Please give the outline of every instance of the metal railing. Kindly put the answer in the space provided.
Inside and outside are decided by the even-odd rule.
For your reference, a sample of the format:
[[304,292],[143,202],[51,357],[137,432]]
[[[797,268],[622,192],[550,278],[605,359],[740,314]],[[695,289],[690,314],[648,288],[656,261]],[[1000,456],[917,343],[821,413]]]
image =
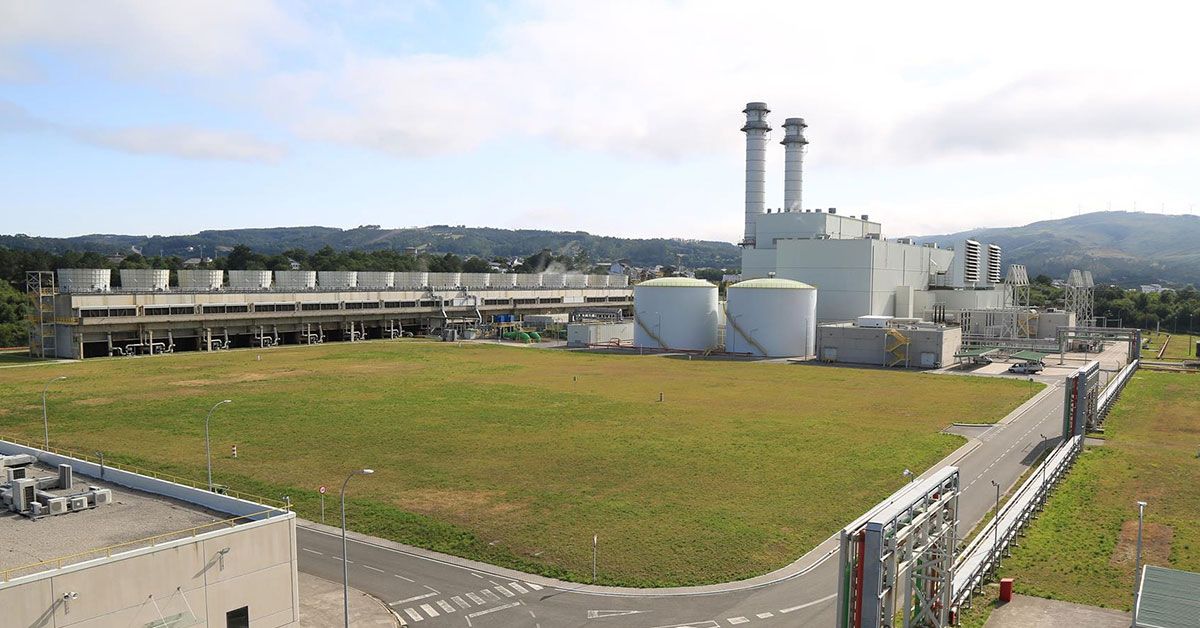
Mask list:
[[239,524],[249,522],[259,517],[268,518],[279,511],[273,507],[260,512],[216,521],[189,528],[178,530],[66,555],[46,560],[10,568],[0,569],[0,582],[8,582],[16,577],[40,573],[100,558],[110,558],[125,551],[158,545],[162,543],[196,536],[219,529],[232,528]]
[[[128,472],[201,490],[208,490],[207,484],[187,478],[131,465],[113,462],[106,459],[102,461],[98,458],[72,451],[53,447],[47,448],[42,443],[36,443],[9,436],[0,436],[0,440],[6,441],[32,449],[76,459],[101,466],[106,469],[113,469]],[[258,495],[225,488],[221,494],[267,506],[274,506],[273,510],[290,510],[290,505],[287,501],[265,497]]]
[[[1083,447],[1084,436],[1080,435],[1061,442],[1033,472],[995,516],[960,554],[954,570],[952,605],[956,607],[965,604],[969,607],[971,595],[992,575],[998,571],[999,562],[1034,516],[1040,511],[1053,487],[1064,477]],[[1097,400],[1097,412],[1100,417],[1106,415],[1140,363],[1135,359],[1110,381]]]

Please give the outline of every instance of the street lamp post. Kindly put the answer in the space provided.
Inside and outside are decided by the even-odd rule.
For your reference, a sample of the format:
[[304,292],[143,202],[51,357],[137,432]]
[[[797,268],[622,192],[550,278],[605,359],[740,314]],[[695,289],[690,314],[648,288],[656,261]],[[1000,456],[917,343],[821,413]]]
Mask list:
[[1142,542],[1143,532],[1144,510],[1147,504],[1145,501],[1137,501],[1138,511],[1138,532],[1136,550],[1136,557],[1134,577],[1134,607],[1136,612],[1139,594],[1139,585],[1142,557]]
[[232,403],[232,400],[227,399],[219,402],[212,407],[206,417],[205,424],[205,443],[207,466],[207,485],[210,492],[213,490],[212,467],[209,429],[209,425],[211,417],[216,408],[224,404]]
[[48,420],[47,407],[47,396],[49,387],[53,382],[67,379],[67,376],[57,376],[47,382],[44,388],[42,398],[44,429],[44,450],[49,451],[49,446]]
[[998,575],[999,552],[998,539],[1000,523],[999,519],[1000,485],[994,479],[990,481],[996,490],[996,503],[993,524],[994,529],[993,566],[993,575]]
[[351,478],[357,475],[370,475],[374,473],[373,469],[366,468],[353,471],[348,475],[341,488],[340,500],[341,502],[341,516],[343,560],[343,595],[344,617],[345,628],[349,628],[348,585],[348,576],[347,533],[345,507],[345,493],[347,485]]
[[908,479],[909,483],[915,482],[915,474],[911,470],[907,468],[903,470],[902,475]]

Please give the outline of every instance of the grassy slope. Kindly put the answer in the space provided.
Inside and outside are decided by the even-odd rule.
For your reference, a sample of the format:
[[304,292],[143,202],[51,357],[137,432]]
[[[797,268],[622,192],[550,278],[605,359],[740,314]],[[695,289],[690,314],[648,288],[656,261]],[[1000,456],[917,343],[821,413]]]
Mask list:
[[1106,422],[1107,445],[1088,450],[1051,498],[1046,509],[1030,529],[1022,544],[1002,567],[1002,575],[1016,578],[1017,592],[1056,599],[1129,610],[1132,596],[1132,567],[1110,563],[1124,522],[1137,519],[1136,500],[1147,500],[1146,522],[1170,526],[1174,533],[1169,566],[1200,571],[1200,462],[1196,457],[1200,434],[1200,379],[1194,375],[1144,371],[1137,374]]
[[[479,345],[376,343],[95,361],[0,371],[0,433],[37,441],[41,434],[39,395],[43,381],[62,372],[71,378],[55,384],[51,399],[52,444],[84,452],[104,449],[109,458],[202,479],[204,413],[218,399],[233,398],[212,419],[216,480],[238,489],[276,495],[287,491],[303,515],[317,518],[317,485],[329,485],[333,496],[349,468],[374,466],[377,475],[353,480],[350,520],[356,529],[452,553],[568,578],[590,579],[590,537],[600,533],[600,574],[607,583],[654,585],[710,582],[745,577],[778,568],[814,546],[902,483],[902,468],[924,469],[960,445],[961,438],[936,433],[949,423],[994,421],[1029,396],[1025,382],[875,370],[597,355]],[[239,445],[239,459],[227,456],[233,443]]]
[[1163,341],[1170,335],[1170,340],[1162,359],[1166,361],[1179,361],[1194,358],[1194,348],[1196,342],[1200,337],[1183,334],[1172,334],[1149,332],[1145,332],[1151,339],[1151,348],[1142,354],[1149,359],[1156,359],[1157,352],[1162,346]]

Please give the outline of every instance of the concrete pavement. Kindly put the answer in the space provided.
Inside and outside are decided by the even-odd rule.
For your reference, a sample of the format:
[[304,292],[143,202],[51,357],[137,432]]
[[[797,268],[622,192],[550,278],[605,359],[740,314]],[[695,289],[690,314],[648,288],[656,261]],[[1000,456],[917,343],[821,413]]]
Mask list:
[[[646,590],[588,586],[547,579],[352,533],[348,553],[351,584],[384,600],[411,624],[426,626],[550,627],[711,628],[730,626],[833,626],[837,560],[828,541],[783,570],[743,582],[709,586]],[[995,504],[994,479],[1007,492],[1046,447],[1054,447],[1060,435],[1064,397],[1060,381],[969,443],[934,469],[953,462],[959,465],[962,485],[959,534],[964,536]],[[341,578],[341,550],[339,530],[303,521],[297,532],[301,571],[339,582]]]

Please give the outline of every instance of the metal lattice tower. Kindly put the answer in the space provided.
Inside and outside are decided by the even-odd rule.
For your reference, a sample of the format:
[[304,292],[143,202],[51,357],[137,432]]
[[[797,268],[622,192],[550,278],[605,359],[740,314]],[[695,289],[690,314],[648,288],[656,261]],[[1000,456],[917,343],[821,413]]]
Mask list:
[[57,357],[54,298],[57,293],[54,271],[26,271],[26,291],[31,301],[33,309],[29,317],[29,339],[31,356],[43,358]]
[[1064,310],[1076,314],[1076,325],[1085,325],[1084,317],[1086,314],[1086,306],[1084,302],[1086,298],[1086,290],[1084,283],[1083,273],[1077,269],[1072,269],[1069,274],[1064,289]]
[[1084,290],[1082,302],[1084,317],[1083,319],[1077,319],[1077,325],[1089,326],[1094,323],[1095,293],[1095,284],[1091,271],[1082,271],[1082,277]]
[[1031,289],[1026,267],[1019,264],[1013,264],[1009,266],[1007,275],[1004,282],[1008,286],[1010,296],[1014,307],[1026,308],[1030,307],[1031,299]]

